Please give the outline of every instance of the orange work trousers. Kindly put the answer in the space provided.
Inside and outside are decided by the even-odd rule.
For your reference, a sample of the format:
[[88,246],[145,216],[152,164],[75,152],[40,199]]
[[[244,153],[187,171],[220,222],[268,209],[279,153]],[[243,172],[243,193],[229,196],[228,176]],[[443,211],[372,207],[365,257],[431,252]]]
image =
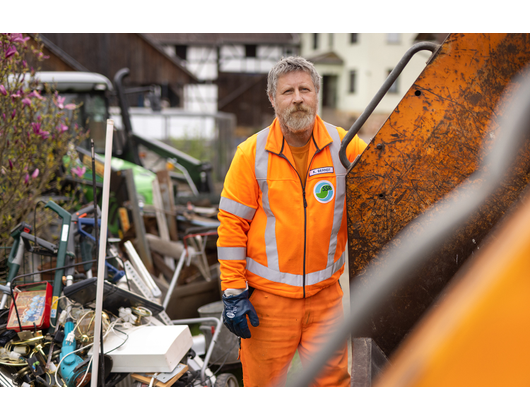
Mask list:
[[[285,386],[287,371],[297,349],[303,366],[308,364],[313,356],[329,339],[343,319],[342,299],[343,293],[338,280],[334,285],[327,287],[310,298],[295,299],[275,295],[255,289],[250,298],[259,318],[259,327],[253,327],[248,323],[252,338],[241,340],[241,349],[240,356],[242,365],[244,386]],[[350,386],[350,375],[348,371],[348,356],[347,341],[344,346],[335,353],[312,383],[311,386]]]

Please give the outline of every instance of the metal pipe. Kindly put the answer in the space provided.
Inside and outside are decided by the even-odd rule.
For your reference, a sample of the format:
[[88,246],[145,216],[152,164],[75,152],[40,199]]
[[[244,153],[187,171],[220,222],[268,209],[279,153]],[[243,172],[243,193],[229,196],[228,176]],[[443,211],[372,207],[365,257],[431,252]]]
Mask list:
[[185,261],[188,255],[188,250],[189,249],[185,248],[182,253],[179,260],[176,268],[170,283],[162,306],[166,309],[172,294]]
[[91,381],[91,387],[98,387],[98,382],[99,354],[100,348],[102,327],[101,323],[102,317],[103,293],[104,289],[105,261],[106,252],[107,234],[109,202],[109,198],[111,171],[112,145],[114,123],[110,118],[107,122],[107,127],[105,151],[105,160],[102,199],[101,211],[102,209],[101,222],[102,229],[100,233],[99,244],[99,255],[97,279],[95,315],[94,327],[93,358]]
[[[69,228],[70,228],[71,214],[69,213],[51,200],[49,200],[44,208],[49,208],[58,214],[62,221],[61,235],[57,253],[56,262],[56,266],[65,266],[67,248],[69,235],[68,234]],[[58,308],[58,303],[62,290],[63,283],[62,285],[63,270],[57,270],[54,276],[52,302],[50,316],[50,323],[53,325],[57,325]]]
[[[330,337],[305,370],[294,378],[293,386],[307,386],[318,375],[325,363],[350,335],[355,336],[371,314],[382,306],[389,295],[405,284],[411,278],[410,273],[426,262],[431,253],[442,245],[444,241],[470,217],[501,185],[506,180],[521,145],[530,132],[530,66],[527,66],[519,75],[513,78],[512,84],[520,87],[515,90],[513,99],[509,99],[509,92],[504,94],[499,103],[510,103],[505,109],[498,109],[492,114],[497,116],[494,126],[499,125],[499,134],[479,169],[445,198],[432,207],[399,233],[390,244],[399,243],[378,266],[372,262],[367,267],[367,276],[374,279],[370,284],[362,286],[357,285],[351,290],[350,315]],[[413,235],[418,224],[422,226],[421,234]],[[460,199],[459,194],[465,197]]]
[[[49,269],[32,272],[19,275],[13,278],[12,283],[14,284],[15,280],[17,280],[21,278],[26,277],[32,276],[64,269],[66,268],[75,267],[89,263],[93,263],[96,262],[96,258],[92,260],[84,261],[78,263],[67,265],[62,266]],[[105,258],[105,260],[114,259],[117,257],[115,256],[110,256]]]
[[129,75],[130,71],[128,68],[122,68],[115,74],[114,79],[114,85],[116,89],[119,103],[120,105],[122,122],[126,132],[126,134],[129,138],[132,134],[132,126],[127,102],[123,86],[123,79]]
[[176,159],[168,159],[169,162],[178,169],[182,172],[194,196],[198,196],[200,194],[199,193],[196,186],[191,177],[188,170],[183,166],[178,163]]
[[433,53],[439,48],[439,45],[431,42],[421,42],[416,44],[408,50],[389,75],[379,90],[358,119],[354,123],[343,139],[339,155],[342,165],[349,170],[352,164],[348,159],[346,155],[346,148],[351,141],[359,131],[369,117],[400,74],[413,56],[420,51],[427,50]]

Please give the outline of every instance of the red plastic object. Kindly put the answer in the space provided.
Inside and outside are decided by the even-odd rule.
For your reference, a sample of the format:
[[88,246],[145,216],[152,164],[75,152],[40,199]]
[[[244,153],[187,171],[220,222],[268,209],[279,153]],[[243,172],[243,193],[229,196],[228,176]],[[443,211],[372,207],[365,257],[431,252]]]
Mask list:
[[7,326],[8,329],[20,332],[20,324],[23,330],[38,329],[47,329],[50,325],[50,318],[51,304],[53,289],[49,282],[41,282],[26,285],[16,286],[21,291],[16,293],[14,297],[16,304],[17,311],[15,311],[15,306],[13,300],[11,303]]

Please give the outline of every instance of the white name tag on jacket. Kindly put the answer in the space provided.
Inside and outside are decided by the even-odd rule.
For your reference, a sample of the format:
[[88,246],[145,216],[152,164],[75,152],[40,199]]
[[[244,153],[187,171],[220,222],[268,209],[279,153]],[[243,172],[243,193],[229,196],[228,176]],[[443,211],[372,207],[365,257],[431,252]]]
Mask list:
[[334,172],[334,168],[332,167],[322,167],[324,168],[319,168],[311,170],[310,169],[309,176],[311,176],[326,173],[332,173]]

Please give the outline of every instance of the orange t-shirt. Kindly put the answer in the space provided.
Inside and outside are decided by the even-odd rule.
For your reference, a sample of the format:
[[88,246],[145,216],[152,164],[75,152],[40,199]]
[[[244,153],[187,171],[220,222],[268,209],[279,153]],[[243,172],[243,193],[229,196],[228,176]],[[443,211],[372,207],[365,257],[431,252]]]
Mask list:
[[294,159],[295,167],[302,181],[303,186],[305,187],[307,169],[308,165],[308,160],[310,141],[308,141],[304,146],[297,147],[290,145],[289,146]]

